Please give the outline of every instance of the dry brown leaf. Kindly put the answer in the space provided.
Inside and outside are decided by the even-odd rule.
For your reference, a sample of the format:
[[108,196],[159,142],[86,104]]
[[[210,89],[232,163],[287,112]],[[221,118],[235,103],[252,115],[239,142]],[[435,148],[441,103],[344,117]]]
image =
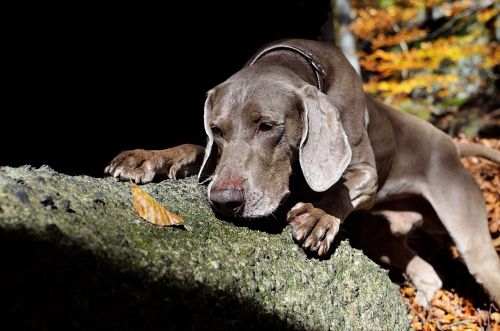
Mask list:
[[151,223],[162,226],[169,226],[177,224],[183,222],[183,218],[180,216],[167,210],[154,199],[154,198],[134,184],[131,185],[132,199],[133,205],[135,209],[142,218]]
[[493,222],[491,223],[489,228],[491,233],[495,233],[499,231],[500,227],[500,224],[496,222]]
[[432,312],[432,315],[436,316],[438,318],[443,318],[445,315],[445,311],[439,308],[435,308]]
[[420,322],[414,322],[416,323],[412,323],[411,326],[414,330],[418,330],[416,331],[422,330],[423,326],[422,328],[422,323]]
[[403,293],[407,296],[414,296],[415,294],[415,289],[411,287],[406,287],[405,289],[404,287]]

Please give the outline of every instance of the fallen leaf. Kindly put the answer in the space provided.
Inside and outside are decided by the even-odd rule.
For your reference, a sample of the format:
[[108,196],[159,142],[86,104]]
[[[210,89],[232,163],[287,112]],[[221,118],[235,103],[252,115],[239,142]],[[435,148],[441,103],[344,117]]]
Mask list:
[[131,185],[132,199],[133,205],[135,209],[142,218],[151,223],[162,226],[169,226],[177,224],[183,222],[183,218],[180,216],[167,210],[154,199],[154,198],[134,184]]
[[405,295],[410,297],[411,296],[415,296],[415,289],[411,287],[407,287],[405,288],[404,288],[403,292]]
[[432,315],[436,316],[438,318],[443,318],[445,315],[445,311],[439,308],[435,308],[432,312]]
[[420,322],[414,322],[416,323],[412,323],[411,326],[414,329],[418,331],[418,330],[422,330],[422,323]]

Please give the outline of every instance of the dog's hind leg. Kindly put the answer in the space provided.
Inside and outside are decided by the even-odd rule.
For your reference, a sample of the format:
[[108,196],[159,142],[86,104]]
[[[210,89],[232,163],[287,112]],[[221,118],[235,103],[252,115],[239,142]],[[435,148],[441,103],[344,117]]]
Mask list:
[[463,260],[469,271],[490,296],[496,304],[500,304],[500,262],[492,243],[488,227],[484,200],[478,185],[470,173],[462,166],[457,158],[441,155],[442,159],[437,159],[434,166],[429,169],[429,180],[422,188],[422,193],[432,206],[446,229],[454,241]]
[[384,209],[380,209],[373,212],[356,215],[349,221],[349,225],[352,229],[352,238],[355,244],[361,248],[372,259],[397,268],[406,274],[417,290],[415,299],[418,304],[425,306],[430,302],[437,290],[441,289],[442,281],[432,266],[418,255],[415,251],[410,248],[407,243],[407,236],[414,228],[422,223],[422,216],[419,212]]

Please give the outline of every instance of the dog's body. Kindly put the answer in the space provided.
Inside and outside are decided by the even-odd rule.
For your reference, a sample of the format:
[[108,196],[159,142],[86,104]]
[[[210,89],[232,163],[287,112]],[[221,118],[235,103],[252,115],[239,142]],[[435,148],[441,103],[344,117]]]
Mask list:
[[[370,224],[369,233],[361,234],[362,241],[370,241],[367,250],[373,257],[404,269],[419,291],[419,299],[424,305],[441,286],[441,281],[432,267],[406,245],[406,235],[417,225],[421,224],[431,232],[446,230],[455,242],[467,267],[496,303],[500,303],[500,261],[491,243],[483,199],[477,184],[459,162],[460,150],[483,152],[479,147],[457,145],[446,135],[429,124],[377,102],[364,94],[361,80],[338,49],[323,43],[301,40],[288,40],[266,46],[251,59],[244,68],[209,92],[205,106],[205,127],[209,140],[207,147],[184,145],[161,151],[138,150],[123,152],[114,159],[105,171],[117,177],[142,183],[151,181],[156,174],[167,174],[171,178],[199,173],[200,180],[212,179],[208,187],[209,198],[219,212],[245,218],[257,218],[273,214],[289,193],[292,167],[298,160],[304,178],[310,189],[305,195],[312,197],[294,206],[287,215],[287,220],[292,226],[293,237],[306,249],[322,255],[328,251],[342,221],[354,211],[369,213],[382,218],[389,224],[390,234],[393,238],[389,244],[372,240],[383,234]],[[500,159],[498,152],[488,151],[489,157]]]

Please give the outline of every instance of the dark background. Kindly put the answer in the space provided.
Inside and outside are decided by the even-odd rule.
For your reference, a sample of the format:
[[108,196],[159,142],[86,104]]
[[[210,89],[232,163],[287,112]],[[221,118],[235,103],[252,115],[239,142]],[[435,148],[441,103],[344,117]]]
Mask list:
[[329,1],[282,0],[222,1],[131,1],[89,1],[26,2],[14,4],[6,13],[9,19],[7,38],[2,48],[7,59],[4,63],[5,98],[1,112],[0,165],[48,165],[59,171],[71,174],[87,174],[101,177],[104,166],[121,150],[134,148],[161,149],[184,143],[206,144],[202,116],[205,93],[239,69],[254,52],[265,43],[278,39],[291,37],[318,39],[327,17]]

